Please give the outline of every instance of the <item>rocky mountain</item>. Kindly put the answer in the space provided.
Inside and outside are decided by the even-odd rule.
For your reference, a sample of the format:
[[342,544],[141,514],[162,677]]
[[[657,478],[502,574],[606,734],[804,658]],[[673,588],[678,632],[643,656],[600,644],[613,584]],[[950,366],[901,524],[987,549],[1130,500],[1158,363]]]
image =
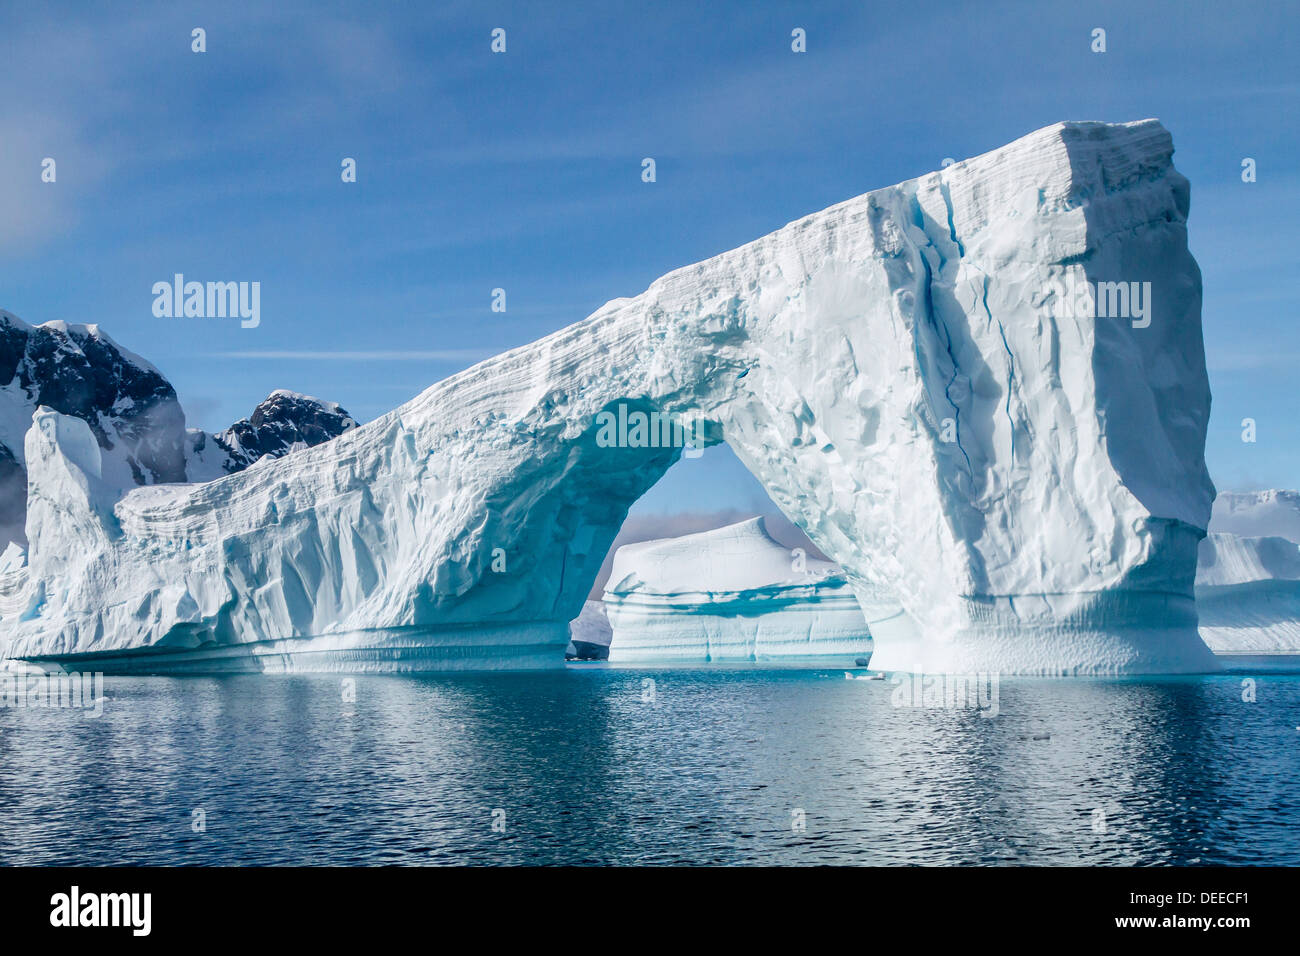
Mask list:
[[0,420],[0,534],[20,542],[26,506],[26,466],[23,441],[37,407],[45,406],[87,422],[102,452],[103,481],[119,488],[156,483],[185,481],[185,418],[173,387],[157,369],[140,357],[118,345],[96,325],[70,325],[61,321],[32,326],[8,312],[0,311]]
[[255,408],[251,415],[215,435],[192,428],[187,435],[186,449],[187,471],[190,481],[205,481],[242,470],[267,455],[278,458],[293,451],[319,444],[357,427],[357,423],[341,405],[282,389],[273,392]]
[[79,325],[56,321],[34,326],[0,309],[0,464],[0,551],[11,541],[25,545],[24,524],[27,506],[27,464],[23,445],[37,408],[43,406],[86,422],[100,450],[102,483],[120,490],[142,485],[208,480],[241,470],[265,455],[275,457],[328,440],[357,425],[339,405],[282,390],[274,392],[248,416],[215,435],[185,427],[185,415],[172,385],[154,365],[115,342],[95,324]]

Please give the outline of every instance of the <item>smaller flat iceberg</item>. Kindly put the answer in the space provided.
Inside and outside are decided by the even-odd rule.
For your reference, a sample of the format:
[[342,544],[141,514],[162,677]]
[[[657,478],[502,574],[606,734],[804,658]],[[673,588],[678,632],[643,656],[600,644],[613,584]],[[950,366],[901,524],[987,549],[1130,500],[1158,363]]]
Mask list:
[[1300,544],[1280,536],[1243,536],[1222,532],[1211,532],[1200,544],[1195,590],[1201,637],[1226,666],[1294,670],[1300,669]]
[[832,562],[810,558],[800,549],[788,550],[771,537],[761,516],[719,529],[629,545],[618,549],[603,600],[612,632],[609,659],[613,662],[690,662],[832,660],[842,663],[870,656],[872,644],[865,618],[843,571]]
[[566,659],[585,661],[608,660],[612,636],[611,629],[603,602],[598,600],[589,600],[584,603],[582,613],[569,625],[570,639],[565,652]]

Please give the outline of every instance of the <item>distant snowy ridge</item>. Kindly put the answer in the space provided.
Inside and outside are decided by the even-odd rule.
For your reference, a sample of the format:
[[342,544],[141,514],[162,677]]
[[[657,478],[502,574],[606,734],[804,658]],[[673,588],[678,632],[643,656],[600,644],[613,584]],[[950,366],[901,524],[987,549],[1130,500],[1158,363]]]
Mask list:
[[[778,505],[845,574],[875,638],[874,666],[888,670],[1054,674],[1188,672],[1217,666],[1197,633],[1192,583],[1214,492],[1203,462],[1210,399],[1200,329],[1201,277],[1187,246],[1188,183],[1172,166],[1173,141],[1159,123],[1057,123],[992,152],[833,206],[734,250],[663,276],[639,296],[612,300],[588,319],[451,376],[391,413],[326,443],[199,485],[136,489],[119,498],[99,481],[85,423],[39,409],[27,438],[32,539],[23,581],[6,584],[26,609],[0,623],[9,656],[62,662],[90,652],[112,653],[124,669],[411,669],[554,666],[626,511],[680,455],[680,448],[609,447],[598,442],[597,416],[619,407],[707,422],[705,443],[724,439]],[[1145,290],[1142,323],[1065,308],[1054,289],[1140,281]]]
[[1300,491],[1270,489],[1250,492],[1220,492],[1215,500],[1209,526],[1210,532],[1224,532],[1246,537],[1279,536],[1300,544]]

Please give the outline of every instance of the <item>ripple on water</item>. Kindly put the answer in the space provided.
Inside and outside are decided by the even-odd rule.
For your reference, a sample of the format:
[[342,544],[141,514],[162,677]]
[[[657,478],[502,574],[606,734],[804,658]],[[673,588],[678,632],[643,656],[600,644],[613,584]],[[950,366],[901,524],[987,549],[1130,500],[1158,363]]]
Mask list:
[[[1002,680],[998,714],[894,706],[891,682],[844,681],[842,672],[756,668],[645,670],[588,667],[543,674],[356,678],[356,702],[343,704],[337,677],[108,678],[105,713],[95,720],[74,711],[0,709],[0,854],[13,864],[669,864],[1300,864],[1300,676],[1259,676],[1255,703],[1242,701],[1241,676],[1140,680]],[[655,679],[654,700],[641,699],[646,676]]]

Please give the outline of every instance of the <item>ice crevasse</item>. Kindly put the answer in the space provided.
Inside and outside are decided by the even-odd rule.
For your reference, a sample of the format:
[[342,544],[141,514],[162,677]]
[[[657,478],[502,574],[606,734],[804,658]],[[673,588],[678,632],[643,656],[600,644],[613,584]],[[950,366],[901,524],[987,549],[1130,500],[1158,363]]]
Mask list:
[[[1151,120],[1127,124],[1061,123],[929,175],[847,200],[734,250],[665,275],[637,297],[612,300],[586,320],[449,377],[389,414],[327,442],[204,484],[144,486],[119,496],[97,477],[99,450],[82,422],[40,408],[27,435],[29,546],[0,562],[0,657],[124,670],[428,669],[553,666],[628,508],[678,458],[678,447],[611,447],[597,440],[597,414],[617,407],[704,419],[709,441],[726,441],[781,508],[844,573],[875,639],[874,667],[890,670],[1051,674],[1181,672],[1216,666],[1198,633],[1192,583],[1214,493],[1202,454],[1210,400],[1201,335],[1199,271],[1187,248],[1188,182],[1173,168],[1171,135]],[[1142,316],[1087,314],[1074,299],[1079,288],[1119,290],[1142,291]]]

